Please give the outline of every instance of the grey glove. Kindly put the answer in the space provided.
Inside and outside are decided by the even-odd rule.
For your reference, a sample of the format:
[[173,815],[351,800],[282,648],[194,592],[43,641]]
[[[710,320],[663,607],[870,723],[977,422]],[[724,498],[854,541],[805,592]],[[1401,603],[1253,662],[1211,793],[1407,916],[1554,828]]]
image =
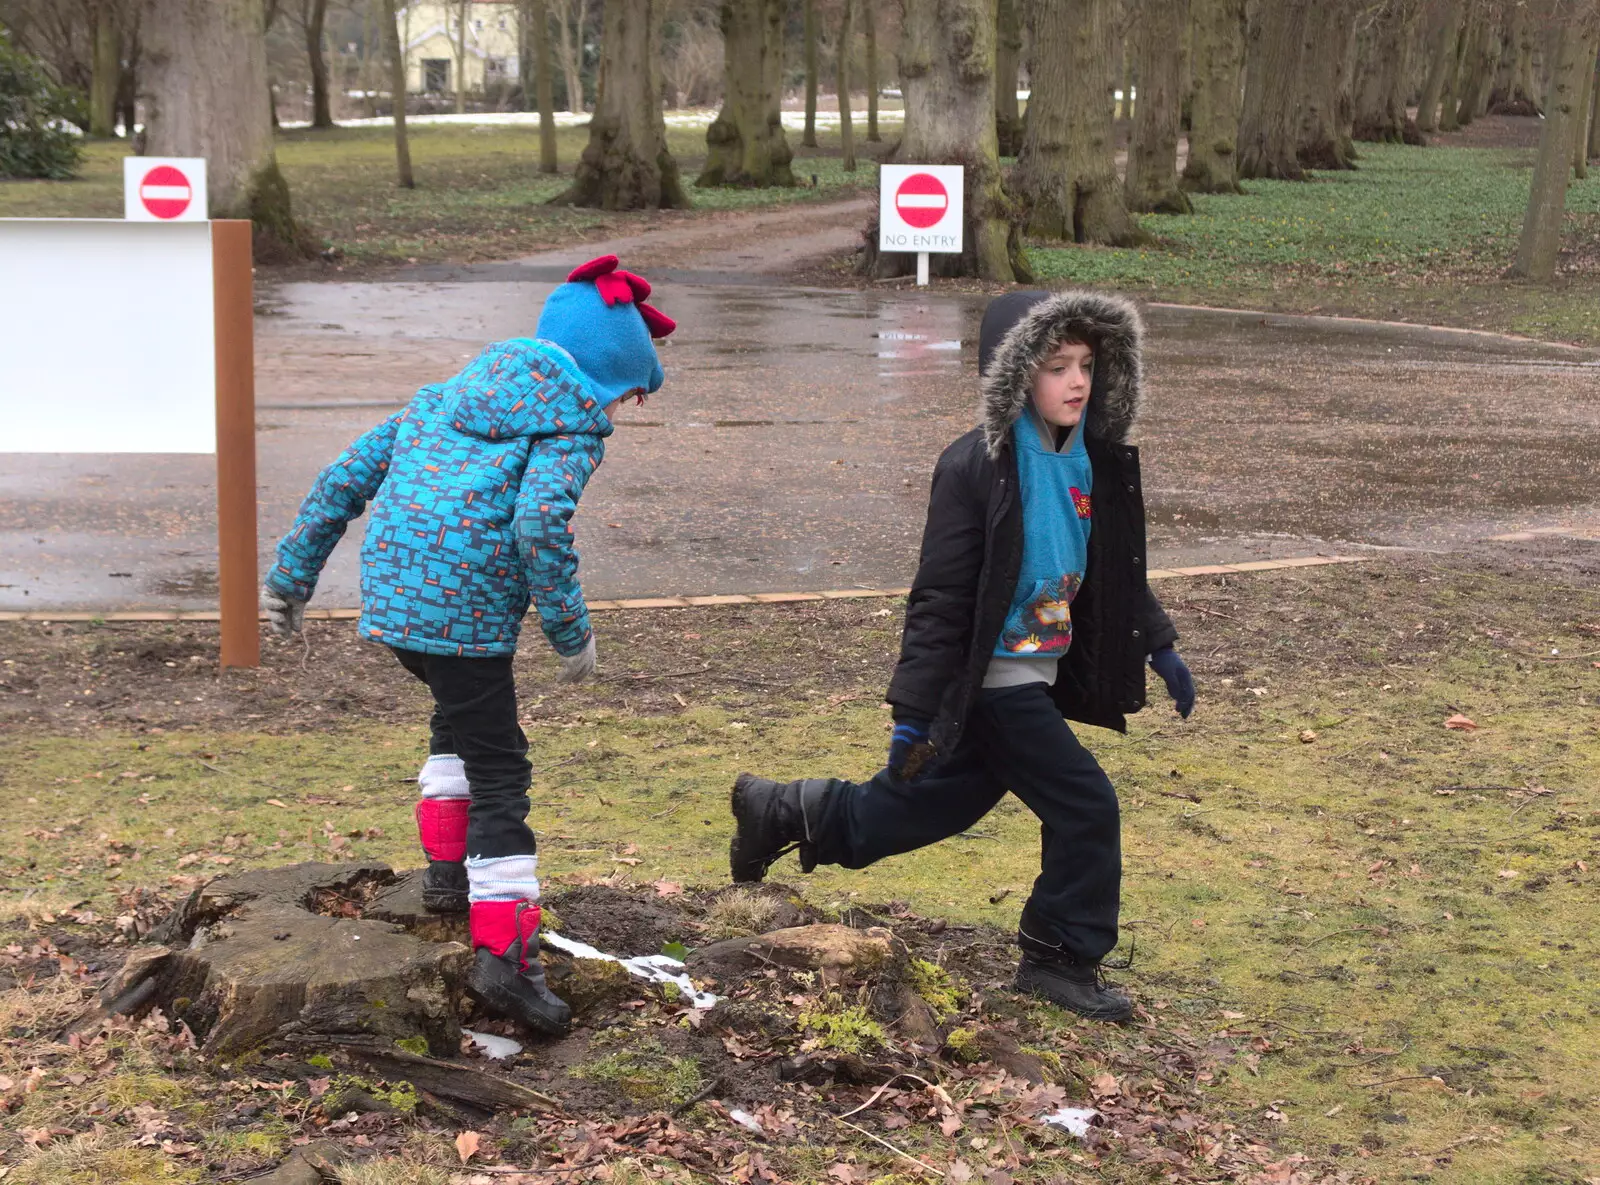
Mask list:
[[275,634],[286,639],[302,630],[307,602],[288,597],[266,586],[261,595],[260,605],[267,615],[270,627]]
[[596,641],[592,633],[584,648],[574,655],[561,657],[558,681],[562,683],[576,683],[591,679],[595,676],[597,665]]

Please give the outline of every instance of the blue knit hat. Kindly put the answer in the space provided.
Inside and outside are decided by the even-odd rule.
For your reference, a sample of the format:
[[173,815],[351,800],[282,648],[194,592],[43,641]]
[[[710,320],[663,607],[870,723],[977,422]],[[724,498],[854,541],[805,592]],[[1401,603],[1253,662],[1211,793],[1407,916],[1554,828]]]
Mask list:
[[556,344],[568,352],[606,403],[638,390],[651,394],[661,387],[665,376],[652,339],[666,337],[677,327],[671,319],[644,302],[652,288],[643,278],[618,269],[618,258],[612,255],[591,261],[572,271],[567,282],[556,288],[543,305],[536,332],[537,337]]

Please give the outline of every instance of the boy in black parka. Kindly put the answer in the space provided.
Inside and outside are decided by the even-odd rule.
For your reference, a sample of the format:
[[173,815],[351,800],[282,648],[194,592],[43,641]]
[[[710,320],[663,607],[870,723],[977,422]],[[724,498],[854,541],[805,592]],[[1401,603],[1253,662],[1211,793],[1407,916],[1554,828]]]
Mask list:
[[866,783],[817,778],[782,784],[746,774],[737,779],[731,800],[737,826],[729,857],[734,881],[759,881],[777,858],[797,846],[804,871],[826,862],[856,869],[970,829],[1010,790],[1042,821],[1042,868],[1020,918],[1018,987],[1090,1017],[1120,1021],[1132,1013],[1129,999],[1102,981],[1099,964],[1116,943],[1121,871],[1119,806],[1111,783],[1066,720],[1125,730],[1125,716],[1145,706],[1145,662],[1162,676],[1180,714],[1187,718],[1196,697],[1191,675],[1173,648],[1177,632],[1145,581],[1144,516],[1137,449],[1126,443],[1141,401],[1141,322],[1133,305],[1116,298],[1083,292],[1022,292],[999,297],[986,310],[980,335],[981,425],[946,448],[935,469],[919,568],[908,603],[901,655],[887,695],[895,720],[887,767]]

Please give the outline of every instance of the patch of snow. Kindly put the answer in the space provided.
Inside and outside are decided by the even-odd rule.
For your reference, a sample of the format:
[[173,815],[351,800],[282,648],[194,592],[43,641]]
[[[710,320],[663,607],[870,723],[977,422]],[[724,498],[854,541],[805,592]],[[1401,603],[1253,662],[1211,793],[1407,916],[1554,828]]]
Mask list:
[[502,1036],[463,1029],[463,1033],[490,1059],[498,1060],[512,1057],[522,1052],[522,1045],[516,1041]]
[[1063,1129],[1073,1136],[1081,1139],[1086,1136],[1092,1123],[1098,1116],[1098,1112],[1090,1108],[1074,1108],[1068,1107],[1040,1117],[1040,1122]]
[[569,939],[557,933],[541,931],[540,937],[544,943],[575,958],[598,959],[617,963],[634,976],[652,982],[674,984],[695,1009],[708,1009],[719,1003],[719,996],[695,988],[685,970],[685,963],[660,954],[623,959],[599,950],[588,944]]

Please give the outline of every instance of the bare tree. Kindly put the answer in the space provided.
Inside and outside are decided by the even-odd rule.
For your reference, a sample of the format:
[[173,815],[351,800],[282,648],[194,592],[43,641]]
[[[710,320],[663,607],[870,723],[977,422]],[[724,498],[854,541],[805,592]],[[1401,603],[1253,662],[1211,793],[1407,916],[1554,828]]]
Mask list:
[[1300,73],[1311,0],[1264,0],[1251,19],[1247,34],[1245,83],[1238,144],[1240,177],[1299,180],[1305,176],[1298,160]]
[[1546,61],[1551,64],[1551,76],[1528,204],[1515,261],[1507,274],[1543,283],[1553,279],[1559,250],[1577,113],[1584,73],[1590,69],[1596,53],[1592,36],[1594,14],[1592,0],[1557,0],[1545,47]]
[[582,65],[584,45],[584,30],[587,22],[588,0],[555,0],[559,19],[558,24],[568,111],[581,114],[586,108],[582,78]]
[[[1572,164],[1574,179],[1588,179],[1589,118],[1594,92],[1595,70],[1587,60],[1580,70],[1581,86],[1578,99],[1573,115],[1574,126],[1573,131]],[[1588,59],[1594,59],[1595,52],[1592,35],[1588,49]]]
[[708,154],[705,168],[696,183],[701,186],[792,186],[796,183],[790,165],[793,156],[781,122],[783,0],[721,0],[720,17],[724,42],[723,107],[707,131]]
[[397,17],[395,0],[381,0],[380,23],[392,100],[398,186],[409,189],[415,187],[406,122],[407,79],[404,50]]
[[590,139],[576,167],[574,182],[554,203],[608,209],[686,208],[690,204],[680,178],[678,166],[668,147],[661,101],[661,24],[664,0],[613,1],[604,5],[596,108],[590,124]]
[[152,0],[144,14],[147,154],[207,158],[210,215],[222,218],[248,218],[253,220],[258,257],[305,254],[307,243],[292,214],[289,188],[275,160],[268,93],[262,0],[236,0],[222,5],[209,0]]
[[1113,0],[1031,0],[1027,13],[1032,49],[1031,76],[1032,88],[1023,141],[1010,186],[1026,212],[1029,231],[1042,237],[1116,245],[1138,245],[1151,239],[1129,213],[1115,167],[1113,128]]
[[301,31],[309,68],[312,98],[312,127],[324,129],[335,126],[331,111],[328,68],[325,53],[325,29],[328,0],[300,0],[289,18]]
[[121,29],[116,5],[109,0],[97,0],[92,4],[93,34],[91,84],[89,94],[90,135],[99,138],[108,138],[115,135],[115,119],[116,95],[121,69]]
[[1437,131],[1439,107],[1448,76],[1455,65],[1460,28],[1463,15],[1463,0],[1438,0],[1431,13],[1432,19],[1427,32],[1425,47],[1427,71],[1418,102],[1417,124],[1420,132]]
[[802,143],[804,147],[817,147],[816,122],[818,83],[818,42],[819,34],[815,0],[803,0],[803,45],[805,80],[805,122]]
[[1528,116],[1539,114],[1538,87],[1533,67],[1534,49],[1534,27],[1529,4],[1513,2],[1502,30],[1498,67],[1488,101],[1488,112]]
[[1591,102],[1589,116],[1588,141],[1587,154],[1590,159],[1600,158],[1600,53],[1597,57],[1594,75],[1591,79]]
[[1345,130],[1351,115],[1351,95],[1346,83],[1354,47],[1356,10],[1354,0],[1324,0],[1313,7],[1307,21],[1302,59],[1300,103],[1300,127],[1297,145],[1298,162],[1307,169],[1343,170],[1354,168],[1354,148]]
[[1001,157],[1014,157],[1020,149],[1023,130],[1018,98],[1018,81],[1022,47],[1022,23],[1019,6],[1027,0],[997,0],[996,81],[996,121],[999,150]]
[[1140,0],[1133,36],[1139,93],[1129,146],[1125,188],[1129,210],[1168,213],[1191,213],[1190,199],[1179,186],[1177,156],[1182,100],[1180,91],[1182,46],[1189,18],[1189,0]]
[[879,123],[879,95],[880,85],[878,65],[877,29],[878,23],[875,11],[875,0],[860,0],[865,40],[865,86],[867,97],[867,123],[866,140],[870,142],[880,142]]
[[1237,171],[1237,137],[1241,101],[1240,88],[1244,38],[1245,0],[1193,0],[1191,41],[1194,69],[1188,156],[1182,175],[1183,186],[1194,193],[1240,193]]
[[1455,124],[1459,127],[1469,125],[1486,110],[1489,92],[1493,81],[1499,42],[1497,31],[1498,16],[1485,5],[1480,5],[1477,19],[1469,25],[1468,35],[1464,35],[1460,63],[1457,76]]
[[455,10],[456,30],[452,47],[454,55],[454,72],[453,85],[455,110],[458,115],[466,111],[466,42],[470,0],[455,0]]
[[[908,162],[965,166],[963,254],[935,255],[931,269],[942,276],[972,276],[1005,283],[1032,278],[1021,245],[1020,229],[1012,220],[1012,207],[1002,186],[994,119],[995,0],[903,0],[899,69],[905,106],[905,127],[897,157]],[[868,233],[864,270],[882,276],[905,274],[913,261],[906,255],[878,255],[876,233]]]
[[857,167],[850,97],[850,59],[853,46],[853,0],[841,0],[841,19],[838,44],[836,54],[836,73],[843,165],[845,172],[855,172]]
[[554,120],[554,65],[547,0],[521,0],[519,11],[519,66],[522,79],[523,105],[526,109],[531,93],[539,118],[540,142],[540,173],[553,174],[558,170],[556,131]]

